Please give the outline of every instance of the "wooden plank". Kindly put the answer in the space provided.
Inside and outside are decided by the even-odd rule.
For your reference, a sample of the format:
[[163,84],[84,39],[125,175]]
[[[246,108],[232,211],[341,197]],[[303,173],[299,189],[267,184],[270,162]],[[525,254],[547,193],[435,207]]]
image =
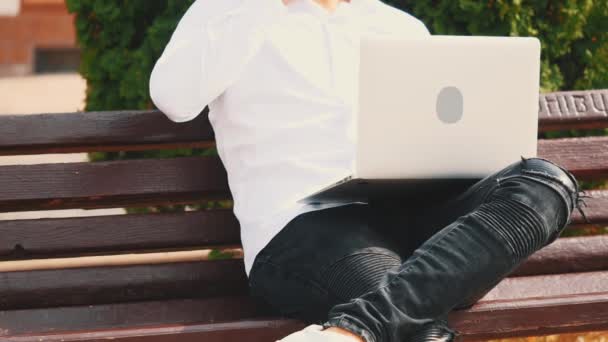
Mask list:
[[84,163],[72,163],[0,166],[0,211],[42,210],[74,208],[92,208],[134,206],[142,206],[152,204],[179,203],[189,203],[211,199],[225,199],[230,197],[225,171],[218,157],[187,157],[183,158],[126,160],[108,162]]
[[[163,298],[170,298],[176,294],[180,296],[188,296],[230,293],[243,293],[247,287],[242,259],[151,265],[142,265],[27,271],[0,273],[0,307],[9,308],[22,308],[46,306],[74,305],[136,300],[149,300]],[[593,236],[591,237],[561,238],[534,254],[512,273],[513,276],[608,270],[608,236]]]
[[206,111],[193,120],[185,124],[173,123],[163,113],[156,111],[120,111],[22,115],[0,115],[0,155],[48,153],[66,153],[96,151],[116,151],[162,149],[181,147],[207,147],[213,145],[214,135]]
[[557,297],[596,293],[608,294],[608,270],[602,271],[560,274],[538,275],[522,277],[509,277],[504,279],[481,299],[481,302],[506,301],[526,299],[540,299],[548,297]]
[[[135,303],[77,307],[25,310],[0,312],[0,334],[4,341],[16,342],[49,341],[99,341],[107,339],[124,342],[145,341],[223,341],[241,338],[246,335],[249,340],[258,341],[256,333],[251,333],[252,322],[264,322],[262,330],[268,333],[277,333],[278,327],[287,327],[271,338],[281,337],[306,325],[302,322],[282,319],[276,316],[271,320],[272,311],[265,308],[260,312],[252,312],[251,298],[230,299],[223,298],[216,301],[172,301],[152,303]],[[479,340],[483,339],[608,329],[608,271],[573,274],[507,278],[471,308],[452,311],[449,315],[450,325],[459,332],[459,340]]]
[[[583,193],[591,198],[583,198],[585,205],[581,206],[584,213],[591,223],[597,225],[604,225],[608,224],[608,190],[588,190]],[[579,225],[586,224],[585,220],[579,212],[576,209],[572,216],[572,225]]]
[[90,252],[127,251],[162,248],[180,248],[240,243],[239,223],[229,208],[219,210],[205,210],[177,213],[165,213],[114,215],[91,217],[56,218],[0,221],[0,259],[23,259],[55,254],[78,254]]
[[[208,322],[238,320],[257,317],[260,311],[250,297],[243,296],[173,300],[85,306],[81,307],[62,307],[54,309],[37,309],[6,311],[0,311],[0,337],[28,334],[34,332],[45,332],[90,329],[118,329],[173,324],[203,323]],[[48,315],[47,312],[55,312],[58,314]]]
[[578,177],[585,179],[600,179],[608,177],[608,137],[585,137],[582,138],[547,139],[538,141],[538,154],[539,156],[550,160],[562,166],[570,171]]
[[[181,248],[240,243],[239,223],[229,208],[219,210],[206,210],[178,213],[165,213],[118,215],[90,217],[59,218],[0,221],[0,260],[35,258],[55,254],[77,254],[97,252],[143,250],[161,248]],[[593,190],[585,193],[592,198],[584,199],[588,207],[582,207],[592,224],[608,224],[608,190]],[[579,212],[574,211],[572,221],[573,225],[580,225],[585,223]]]
[[[225,171],[218,157],[185,157],[187,158],[127,160],[92,163],[74,163],[0,166],[0,186],[3,190],[0,194],[0,211],[40,210],[78,208],[99,208],[171,203],[190,203],[209,199],[226,198],[230,196]],[[549,159],[571,170],[577,177],[594,179],[608,177],[608,137],[588,137],[539,141],[539,156]]]
[[[207,116],[208,111],[206,108],[196,119],[185,123],[175,123],[169,120],[160,111],[129,111],[83,112],[56,114],[6,115],[0,116],[0,155],[48,153],[66,153],[96,151],[114,151],[164,149],[180,147],[207,147],[213,144],[214,135]],[[576,128],[580,129],[608,127],[608,90],[589,90],[541,94],[539,106],[539,130],[544,131]]]
[[[166,213],[115,215],[92,217],[59,218],[0,221],[0,260],[35,258],[60,254],[64,255],[97,252],[142,250],[161,248],[182,248],[214,245],[235,244],[240,242],[240,233],[238,221],[234,216],[231,209],[207,210],[179,213]],[[588,207],[582,207],[592,224],[608,224],[608,190],[593,190],[585,193],[592,198],[584,199]],[[574,211],[572,221],[573,225],[580,225],[585,223],[579,212]]]
[[213,296],[242,294],[246,291],[247,285],[242,259],[151,265],[143,265],[56,270],[12,272],[0,273],[0,308],[7,310],[25,308],[79,305],[174,298],[208,297]]
[[118,267],[140,265],[147,265],[170,264],[190,262],[211,261],[217,260],[217,253],[228,256],[229,259],[243,258],[243,250],[238,246],[223,246],[215,248],[203,248],[192,250],[166,251],[152,251],[136,253],[127,253],[108,255],[92,255],[72,257],[63,257],[6,261],[0,262],[0,272],[14,272],[55,270],[80,269],[102,267]]
[[[469,309],[452,311],[448,317],[449,324],[460,334],[455,341],[482,341],[490,339],[546,335],[573,332],[608,330],[608,292],[591,293],[573,294],[551,297],[531,298],[509,301],[481,302]],[[607,281],[605,275],[603,281]]]
[[560,238],[551,244],[533,254],[509,276],[539,275],[540,274],[561,274],[565,273],[589,271],[608,270],[608,235],[578,237]]
[[539,106],[540,131],[599,128],[608,127],[608,89],[602,90],[572,91],[541,94]]
[[253,342],[266,342],[275,341],[293,332],[303,328],[307,325],[300,321],[285,319],[258,319],[187,325],[181,325],[154,327],[137,329],[111,330],[77,333],[38,335],[32,336],[10,337],[2,341],[11,342],[104,342],[110,341],[125,342],[173,342],[177,341],[184,342],[220,342],[245,340]]

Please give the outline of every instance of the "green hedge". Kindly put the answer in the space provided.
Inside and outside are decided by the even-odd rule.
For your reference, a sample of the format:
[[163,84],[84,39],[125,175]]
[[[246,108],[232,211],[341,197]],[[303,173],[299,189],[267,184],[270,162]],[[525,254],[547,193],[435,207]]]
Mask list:
[[[434,34],[516,35],[528,35],[540,37],[543,47],[542,90],[608,88],[608,1],[577,0],[569,1],[506,1],[448,0],[434,1],[392,0],[387,2],[412,13],[424,21]],[[194,0],[66,0],[69,10],[75,14],[78,40],[83,52],[81,72],[88,82],[86,110],[137,109],[153,108],[148,93],[148,80],[153,65],[162,52],[179,19]]]
[[[536,36],[542,41],[542,91],[608,88],[608,1],[578,0],[549,1],[545,0],[521,1],[492,0],[484,1],[470,0],[400,1],[386,1],[413,14],[425,22],[433,34]],[[69,10],[76,14],[77,34],[83,57],[80,71],[87,81],[88,87],[85,111],[154,108],[148,93],[149,76],[155,62],[162,52],[179,19],[194,0],[66,0]],[[214,152],[194,149],[182,149],[167,151],[96,153],[90,155],[92,160],[106,160],[148,157],[166,157],[196,155]],[[581,133],[572,131],[555,135],[577,135]]]

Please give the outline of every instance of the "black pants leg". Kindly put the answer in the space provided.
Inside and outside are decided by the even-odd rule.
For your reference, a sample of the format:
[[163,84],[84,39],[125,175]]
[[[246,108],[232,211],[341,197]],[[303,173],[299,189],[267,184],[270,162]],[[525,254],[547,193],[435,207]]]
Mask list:
[[428,324],[445,317],[450,310],[472,304],[493,287],[532,253],[555,240],[569,221],[571,211],[578,202],[578,185],[572,175],[551,162],[537,158],[517,162],[475,184],[460,196],[442,205],[410,216],[409,226],[401,229],[417,229],[424,223],[423,233],[430,236],[402,263],[403,240],[389,238],[373,227],[375,222],[369,208],[355,205],[304,214],[292,221],[256,259],[250,278],[251,292],[285,315],[316,321],[329,311],[325,326],[338,326],[362,335],[368,341],[400,341]]

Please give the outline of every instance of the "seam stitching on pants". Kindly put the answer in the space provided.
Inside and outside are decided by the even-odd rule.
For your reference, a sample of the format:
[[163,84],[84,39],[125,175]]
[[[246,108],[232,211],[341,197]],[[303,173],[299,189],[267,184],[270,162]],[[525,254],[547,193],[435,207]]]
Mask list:
[[363,252],[358,252],[349,254],[341,257],[336,260],[330,264],[324,266],[319,270],[319,274],[324,274],[329,268],[333,266],[337,263],[347,258],[358,255],[377,255],[386,256],[392,258],[401,263],[401,258],[397,258],[392,255],[388,253],[373,252],[369,252],[361,251]]
[[[556,185],[550,182],[546,182],[541,179],[521,174],[522,175],[512,175],[501,179],[501,181],[520,178],[521,179],[527,179],[537,183],[542,184],[548,187],[558,194],[562,202],[565,204],[566,208],[571,208],[572,211],[575,207],[564,197],[571,197],[567,194],[565,195]],[[566,216],[564,222],[567,223],[570,217],[566,211],[567,218]]]
[[[374,290],[370,291],[363,295],[358,298],[359,299],[364,296],[368,294],[373,294],[373,293],[384,289],[390,286],[399,278],[399,274],[404,273],[408,271],[413,268],[415,261],[420,258],[432,252],[439,240],[437,240],[423,253],[419,255],[415,258],[411,260],[411,265],[404,269],[399,271],[390,279],[384,285],[380,286]],[[453,233],[457,229],[462,227],[462,221],[457,224],[457,225],[452,227],[447,233],[443,236],[446,237]]]

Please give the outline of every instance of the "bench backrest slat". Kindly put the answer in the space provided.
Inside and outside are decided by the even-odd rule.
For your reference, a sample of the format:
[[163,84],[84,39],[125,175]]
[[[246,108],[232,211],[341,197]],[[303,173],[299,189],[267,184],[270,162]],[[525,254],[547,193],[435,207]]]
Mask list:
[[205,113],[186,124],[178,124],[168,120],[164,114],[158,111],[110,111],[106,112],[86,112],[55,114],[13,115],[0,115],[0,155],[30,154],[37,153],[62,153],[100,151],[148,150],[164,148],[183,147],[201,147],[213,145],[214,134]]
[[542,139],[538,141],[538,156],[543,157],[555,162],[569,170],[579,178],[584,179],[597,179],[608,178],[608,137],[603,136],[599,137],[572,138],[558,139]]
[[[214,134],[208,119],[208,111],[204,110],[198,117],[187,123],[175,123],[169,120],[160,111],[135,111],[85,112],[58,114],[8,115],[0,116],[0,155],[83,152],[92,151],[113,151],[166,149],[178,147],[205,147],[213,144]],[[539,106],[539,131],[579,128],[595,128],[608,127],[608,90],[590,90],[541,94]]]
[[[117,207],[175,203],[193,203],[211,199],[229,199],[230,195],[224,167],[218,157],[185,157],[169,159],[148,159],[90,163],[71,163],[0,166],[0,212],[28,210]],[[555,139],[539,141],[539,156],[552,160],[567,168],[582,179],[597,179],[608,176],[608,137],[595,137],[584,139]]]
[[556,92],[544,94],[540,96],[540,107],[539,114],[540,124],[539,129],[542,131],[580,129],[602,128],[607,126],[608,118],[608,90],[579,91]]
[[[240,236],[239,223],[229,208],[220,210],[203,210],[180,213],[160,213],[61,218],[56,218],[0,221],[0,261],[35,258],[57,255],[77,256],[86,253],[103,253],[153,249],[157,248],[174,249],[193,247],[240,244]],[[587,205],[584,209],[589,220],[595,225],[608,224],[608,190],[597,190],[586,192],[591,198],[584,200]],[[587,224],[576,210],[573,214],[571,228]]]
[[127,160],[91,163],[68,163],[0,166],[0,211],[41,210],[53,209],[140,206],[151,204],[194,202],[209,199],[230,199],[225,171],[219,159],[215,157],[188,157],[184,158]]

